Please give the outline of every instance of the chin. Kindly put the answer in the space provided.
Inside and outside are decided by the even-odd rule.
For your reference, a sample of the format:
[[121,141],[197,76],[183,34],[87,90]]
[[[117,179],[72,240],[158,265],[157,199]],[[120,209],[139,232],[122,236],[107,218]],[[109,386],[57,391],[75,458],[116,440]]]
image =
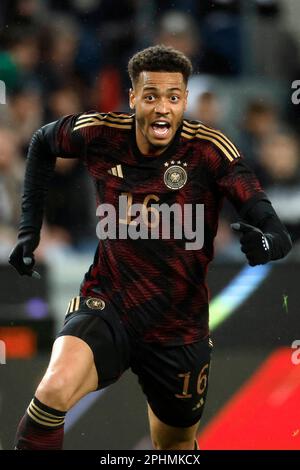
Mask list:
[[172,139],[170,140],[169,140],[165,142],[151,142],[150,144],[152,148],[157,149],[162,149],[168,146],[170,143]]
[[161,139],[153,140],[154,139],[149,140],[150,145],[157,148],[162,148],[167,146],[171,143],[173,139],[175,134],[165,140],[164,139],[160,140]]

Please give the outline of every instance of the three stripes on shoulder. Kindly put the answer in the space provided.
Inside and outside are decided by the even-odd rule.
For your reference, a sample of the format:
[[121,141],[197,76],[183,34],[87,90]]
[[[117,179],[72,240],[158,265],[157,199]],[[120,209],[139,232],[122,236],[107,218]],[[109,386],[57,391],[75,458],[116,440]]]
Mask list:
[[133,115],[109,112],[110,113],[96,113],[84,114],[78,117],[78,118],[73,129],[73,131],[86,127],[91,126],[96,126],[101,125],[123,129],[131,129],[133,122]]
[[217,130],[208,127],[201,123],[192,123],[184,119],[181,135],[188,139],[198,138],[204,140],[210,141],[216,145],[230,161],[232,161],[240,157],[240,153],[233,143],[221,132]]

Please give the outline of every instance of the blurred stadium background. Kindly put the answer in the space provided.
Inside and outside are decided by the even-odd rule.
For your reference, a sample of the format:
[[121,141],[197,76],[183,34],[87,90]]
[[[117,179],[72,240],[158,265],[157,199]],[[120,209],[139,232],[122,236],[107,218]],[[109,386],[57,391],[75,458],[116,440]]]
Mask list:
[[[6,102],[1,88],[0,124],[0,363],[0,448],[11,449],[15,429],[47,365],[54,334],[61,325],[69,298],[77,294],[81,278],[91,262],[96,242],[93,190],[83,167],[75,160],[60,160],[49,192],[41,244],[36,254],[43,280],[20,278],[7,264],[8,255],[16,239],[26,149],[32,133],[43,124],[64,115],[91,109],[128,111],[127,97],[129,86],[126,70],[127,59],[138,49],[157,43],[169,44],[183,51],[192,58],[196,74],[191,78],[188,116],[224,131],[239,145],[249,163],[255,170],[294,241],[293,251],[286,260],[269,266],[250,269],[246,266],[237,241],[230,232],[229,223],[237,217],[229,205],[224,205],[216,244],[216,258],[210,269],[212,335],[215,345],[208,398],[199,437],[202,449],[300,449],[300,368],[291,359],[298,358],[291,346],[294,340],[300,339],[300,321],[297,291],[299,275],[300,245],[300,153],[299,149],[300,107],[292,103],[292,83],[300,77],[300,4],[299,0],[65,0],[0,0],[0,79],[6,86]],[[118,383],[81,401],[69,414],[66,427],[65,449],[150,449],[145,402],[134,375],[127,371]]]

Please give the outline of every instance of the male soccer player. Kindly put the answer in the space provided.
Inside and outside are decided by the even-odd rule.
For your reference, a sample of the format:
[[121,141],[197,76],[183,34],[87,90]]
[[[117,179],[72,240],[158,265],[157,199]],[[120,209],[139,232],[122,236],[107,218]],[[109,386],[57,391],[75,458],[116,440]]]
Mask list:
[[[208,325],[208,294],[205,278],[208,264],[213,257],[213,245],[222,198],[226,196],[234,205],[242,220],[232,228],[240,232],[242,249],[251,267],[284,257],[291,248],[290,238],[257,180],[232,142],[220,132],[198,122],[184,119],[188,93],[187,84],[192,68],[189,59],[180,52],[164,46],[154,46],[138,52],[130,59],[128,68],[132,83],[129,97],[132,114],[113,112],[106,113],[90,112],[64,117],[39,129],[33,136],[28,154],[18,243],[10,255],[10,262],[21,275],[35,275],[33,254],[39,242],[45,195],[57,157],[82,159],[94,181],[100,207],[115,208],[117,216],[107,218],[106,223],[116,222],[115,232],[99,228],[100,241],[92,264],[85,276],[78,296],[70,301],[63,327],[54,343],[50,364],[17,430],[15,449],[61,449],[63,444],[63,426],[66,412],[86,394],[115,382],[129,366],[137,376],[148,403],[149,422],[154,449],[196,449],[196,434],[206,398],[211,349]],[[170,220],[176,227],[176,234],[161,227],[160,217],[165,217],[168,208],[174,210]],[[197,232],[198,218],[204,231],[204,240],[193,244],[190,235]],[[143,236],[136,236],[142,223],[147,229]],[[188,217],[179,212],[192,207]]]

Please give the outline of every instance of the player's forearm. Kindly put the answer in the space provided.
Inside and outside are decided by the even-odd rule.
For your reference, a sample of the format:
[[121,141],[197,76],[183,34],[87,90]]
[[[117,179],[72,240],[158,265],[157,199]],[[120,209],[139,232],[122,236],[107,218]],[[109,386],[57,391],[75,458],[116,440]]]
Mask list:
[[51,151],[50,146],[46,137],[44,128],[40,128],[33,136],[28,151],[22,201],[22,212],[19,230],[20,234],[31,232],[39,233],[42,225],[45,200],[46,193],[49,185],[49,182],[54,172],[56,158]]
[[271,259],[276,260],[282,258],[288,254],[292,247],[292,242],[289,234],[277,215],[270,201],[264,199],[257,202],[252,207],[245,215],[244,218],[246,222],[257,227],[266,235],[267,235],[271,251]]

